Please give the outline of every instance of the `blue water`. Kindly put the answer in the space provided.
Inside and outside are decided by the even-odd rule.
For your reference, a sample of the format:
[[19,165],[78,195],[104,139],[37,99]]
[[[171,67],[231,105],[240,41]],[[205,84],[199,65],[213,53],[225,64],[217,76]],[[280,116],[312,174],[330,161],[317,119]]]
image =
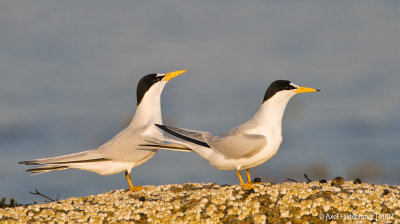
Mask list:
[[[400,184],[400,140],[399,70],[400,46],[399,3],[395,1],[310,2],[305,1],[289,4],[283,2],[190,2],[170,1],[157,4],[150,3],[62,2],[21,3],[12,1],[0,5],[0,197],[15,198],[18,203],[43,202],[41,198],[28,193],[36,189],[55,199],[59,193],[60,198],[91,195],[128,187],[123,174],[103,176],[84,171],[68,170],[31,176],[18,161],[69,154],[97,147],[115,135],[129,122],[135,111],[136,100],[135,91],[138,80],[145,74],[157,72],[163,73],[186,68],[188,72],[170,81],[163,94],[163,111],[164,123],[194,129],[219,133],[245,122],[258,109],[267,86],[275,79],[288,79],[300,85],[318,88],[322,92],[297,95],[289,103],[283,122],[283,142],[277,155],[266,163],[252,170],[252,176],[270,182],[282,182],[289,178],[304,181],[303,174],[307,173],[311,179],[343,177],[347,180],[359,178],[366,182],[381,184]],[[220,184],[238,184],[235,172],[215,170],[196,154],[161,151],[148,162],[133,170],[133,183],[141,185],[155,185],[192,182],[214,182]]]

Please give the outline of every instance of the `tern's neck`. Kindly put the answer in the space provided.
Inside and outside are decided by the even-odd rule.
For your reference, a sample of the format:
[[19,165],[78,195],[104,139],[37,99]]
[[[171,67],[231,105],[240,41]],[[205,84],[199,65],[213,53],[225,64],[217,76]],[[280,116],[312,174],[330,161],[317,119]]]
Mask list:
[[257,124],[263,126],[272,126],[281,127],[282,120],[284,112],[288,102],[289,101],[291,97],[276,97],[274,96],[269,99],[262,104],[260,108],[251,120]]
[[157,123],[158,124],[162,124],[161,109],[160,97],[156,98],[158,99],[154,98],[146,100],[144,98],[141,103],[137,106],[136,112],[134,116],[130,125],[134,127],[139,127],[145,125],[153,124]]
[[134,116],[130,125],[136,128],[145,125],[151,125],[156,123],[158,124],[162,124],[161,107],[161,103],[160,99],[161,97],[161,93],[159,94],[146,94],[143,98],[140,103],[137,107],[136,112]]

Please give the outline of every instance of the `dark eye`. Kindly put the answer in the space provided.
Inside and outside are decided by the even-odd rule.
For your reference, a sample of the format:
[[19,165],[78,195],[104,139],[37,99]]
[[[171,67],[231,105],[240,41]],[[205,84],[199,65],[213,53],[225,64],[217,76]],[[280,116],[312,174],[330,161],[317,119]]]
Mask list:
[[289,90],[297,88],[291,85],[289,85],[285,87],[285,90]]
[[155,78],[153,83],[155,83],[160,81],[165,77],[163,76],[158,76],[157,78],[156,76],[156,80]]

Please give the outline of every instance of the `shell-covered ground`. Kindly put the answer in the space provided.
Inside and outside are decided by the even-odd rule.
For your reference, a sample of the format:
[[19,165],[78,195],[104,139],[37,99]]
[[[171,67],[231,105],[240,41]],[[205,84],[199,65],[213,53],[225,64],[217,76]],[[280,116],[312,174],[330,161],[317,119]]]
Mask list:
[[107,193],[85,197],[73,198],[45,204],[39,204],[0,209],[0,223],[129,223],[372,223],[400,223],[400,186],[375,185],[363,183],[357,184],[346,182],[339,186],[331,186],[331,180],[326,183],[313,182],[307,183],[300,183],[288,182],[277,184],[261,183],[253,190],[243,190],[240,185],[224,186],[213,184],[205,184],[191,183],[180,185],[144,186],[144,190],[137,192],[132,192],[125,190],[112,191]]

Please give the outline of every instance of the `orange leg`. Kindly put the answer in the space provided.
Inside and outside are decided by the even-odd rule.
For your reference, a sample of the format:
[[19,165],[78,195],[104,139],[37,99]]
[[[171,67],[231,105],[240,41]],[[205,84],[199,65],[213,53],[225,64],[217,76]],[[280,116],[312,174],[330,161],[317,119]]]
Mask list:
[[251,180],[249,183],[245,184],[241,176],[240,171],[241,170],[237,170],[237,175],[240,181],[243,188],[247,190],[254,189],[255,187],[256,186],[252,185]]
[[130,172],[129,174],[126,170],[125,175],[125,176],[129,184],[129,189],[130,191],[135,192],[142,190],[144,188],[141,186],[133,186],[132,181],[131,183]]
[[252,182],[250,174],[250,169],[246,169],[246,172],[248,180],[248,184],[252,184]]

